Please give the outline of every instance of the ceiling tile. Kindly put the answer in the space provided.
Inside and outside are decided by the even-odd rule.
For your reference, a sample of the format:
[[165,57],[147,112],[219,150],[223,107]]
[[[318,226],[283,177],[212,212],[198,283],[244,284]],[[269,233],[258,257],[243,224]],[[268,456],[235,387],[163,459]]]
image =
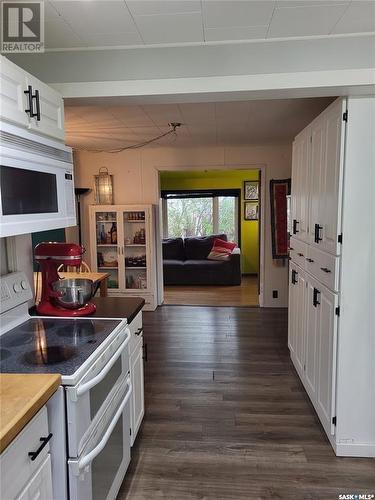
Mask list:
[[224,102],[216,103],[216,114],[218,126],[223,127],[230,127],[234,124],[241,124],[247,121],[249,116],[249,102],[236,101],[232,102]]
[[63,19],[59,18],[53,21],[45,21],[45,44],[47,49],[66,47],[66,48],[81,47],[86,46],[85,42],[81,39]]
[[71,1],[53,0],[53,4],[58,11],[77,33],[104,33],[127,32],[125,31],[135,32],[137,31],[132,18],[124,2],[120,1],[108,0],[102,1],[98,0],[82,1]]
[[322,35],[328,35],[336,23],[347,9],[347,4],[327,5],[299,7],[276,8],[269,28],[268,38],[275,37],[301,36]]
[[183,118],[180,111],[178,105],[172,104],[167,104],[163,105],[146,105],[142,106],[143,110],[157,126],[163,126],[167,127],[168,123],[175,122],[183,122]]
[[357,0],[352,2],[346,12],[333,29],[332,33],[350,33],[371,32],[375,31],[375,1],[361,1]]
[[141,15],[164,14],[191,12],[201,12],[201,4],[200,0],[128,0],[126,3],[132,15],[136,16]]
[[198,125],[204,123],[210,123],[216,121],[215,107],[215,103],[191,103],[187,104],[179,104],[179,108],[182,115],[182,123],[189,125]]
[[162,43],[203,42],[203,33],[201,13],[184,13],[182,14],[154,15],[147,15],[137,16],[134,18],[137,26],[145,43],[153,44]]
[[259,26],[268,25],[274,9],[275,1],[271,0],[254,1],[252,0],[203,0],[204,23],[206,27],[211,28],[242,26]]
[[91,47],[112,46],[140,45],[144,44],[138,32],[124,32],[120,33],[109,33],[105,34],[91,33],[93,34],[85,33],[81,34],[82,39],[85,41],[86,45]]
[[140,106],[111,106],[108,110],[110,113],[124,124],[129,127],[133,127],[154,126],[153,122],[150,118],[143,110]]
[[351,0],[277,0],[276,8],[289,7],[301,7],[330,5],[349,4]]
[[266,26],[238,27],[209,28],[205,28],[205,40],[209,41],[242,40],[253,39],[265,38],[268,30],[268,25]]

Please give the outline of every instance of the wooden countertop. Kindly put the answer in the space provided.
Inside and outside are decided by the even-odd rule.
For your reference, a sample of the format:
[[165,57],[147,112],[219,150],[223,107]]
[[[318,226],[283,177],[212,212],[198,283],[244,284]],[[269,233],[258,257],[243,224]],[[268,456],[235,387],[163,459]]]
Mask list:
[[57,374],[0,374],[0,452],[2,452],[32,418],[43,406],[58,388],[61,382],[61,376]]
[[96,306],[96,311],[93,316],[108,318],[127,318],[128,323],[129,325],[138,313],[143,307],[146,301],[142,298],[136,297],[95,297],[91,300]]

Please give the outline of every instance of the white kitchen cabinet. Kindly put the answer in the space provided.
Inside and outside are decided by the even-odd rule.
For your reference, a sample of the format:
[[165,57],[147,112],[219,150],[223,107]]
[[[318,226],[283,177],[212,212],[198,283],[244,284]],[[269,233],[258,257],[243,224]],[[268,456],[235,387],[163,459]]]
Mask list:
[[129,326],[131,334],[131,338],[129,343],[130,361],[130,372],[133,391],[132,390],[131,407],[131,445],[133,446],[140,426],[143,419],[145,410],[144,399],[144,357],[143,353],[146,348],[143,343],[142,311],[141,313],[140,311],[130,324]]
[[309,241],[308,225],[309,221],[309,194],[310,172],[310,146],[311,132],[308,127],[300,133],[295,139],[293,143],[292,170],[292,177],[293,181],[291,191],[292,234],[298,239],[305,241]]
[[14,64],[9,61],[4,57],[0,55],[0,118],[20,125],[26,129],[29,125],[29,115],[25,112],[26,106],[26,97],[24,92],[27,88],[26,77],[26,72]]
[[0,498],[5,499],[12,499],[16,498],[29,499],[39,498],[47,500],[52,499],[52,478],[49,441],[53,437],[49,432],[47,410],[45,405],[25,427],[6,449],[0,454],[0,465],[2,480],[0,486]]
[[26,81],[28,86],[31,86],[34,95],[37,94],[34,100],[36,109],[38,107],[40,115],[39,120],[37,116],[30,119],[30,129],[39,133],[53,137],[64,142],[64,103],[61,95],[57,92],[31,75],[27,75]]
[[[337,100],[306,128],[311,137],[310,197],[309,230],[312,237],[306,242],[298,241],[298,233],[291,238],[290,266],[289,323],[288,343],[292,360],[335,452],[339,456],[375,457],[375,400],[373,391],[374,341],[374,329],[373,310],[375,302],[375,228],[373,218],[375,211],[373,188],[375,184],[375,97],[351,97]],[[292,185],[299,190],[299,181],[292,178]],[[315,233],[315,224],[319,225],[319,231]],[[342,234],[341,243],[337,238]],[[347,115],[342,117],[347,107]]]
[[26,485],[22,492],[17,498],[17,500],[51,500],[53,497],[52,486],[51,463],[51,458],[48,454],[43,463],[39,469]]
[[64,141],[64,106],[62,96],[57,92],[4,57],[0,55],[0,118],[17,125],[23,128]]
[[289,307],[289,346],[297,372],[302,376],[304,372],[305,358],[305,325],[304,321],[305,317],[305,305],[306,285],[305,272],[296,265],[291,262],[290,269]]
[[341,99],[336,101],[317,117],[308,129],[311,134],[310,201],[309,224],[310,240],[312,244],[323,250],[336,255],[340,254],[340,247],[339,236],[341,232],[341,204],[344,140],[346,101]]
[[154,310],[156,306],[156,266],[154,221],[152,205],[91,205],[90,210],[90,241],[91,269],[97,272],[109,272],[108,291],[109,296],[139,296],[145,299],[145,310]]

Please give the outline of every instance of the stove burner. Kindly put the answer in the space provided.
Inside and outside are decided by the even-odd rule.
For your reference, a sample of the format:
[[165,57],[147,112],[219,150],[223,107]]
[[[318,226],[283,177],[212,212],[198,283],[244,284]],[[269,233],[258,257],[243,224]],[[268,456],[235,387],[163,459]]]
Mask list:
[[70,347],[58,346],[52,346],[48,347],[44,347],[38,350],[30,351],[24,355],[24,359],[28,364],[39,365],[49,365],[59,363],[68,360],[73,357],[75,353],[75,349]]
[[11,356],[11,352],[10,351],[6,349],[0,348],[0,361],[2,361],[6,359]]
[[38,333],[38,331],[42,330],[46,331],[55,327],[55,323],[51,320],[47,319],[41,319],[37,318],[36,320],[25,322],[25,323],[18,326],[17,329],[18,332],[26,334],[33,334]]

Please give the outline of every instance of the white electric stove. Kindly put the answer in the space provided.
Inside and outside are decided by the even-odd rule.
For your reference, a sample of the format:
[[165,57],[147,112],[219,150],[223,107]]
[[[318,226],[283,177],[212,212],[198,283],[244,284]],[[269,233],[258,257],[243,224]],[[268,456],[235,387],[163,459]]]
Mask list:
[[30,316],[28,312],[28,302],[32,297],[31,288],[24,273],[14,273],[1,277],[0,318],[1,323],[0,352],[0,373],[60,373],[62,378],[62,386],[48,403],[49,422],[53,435],[51,447],[54,500],[66,500],[115,499],[130,460],[130,398],[132,389],[130,380],[128,346],[130,335],[126,320],[94,318],[67,318]]

